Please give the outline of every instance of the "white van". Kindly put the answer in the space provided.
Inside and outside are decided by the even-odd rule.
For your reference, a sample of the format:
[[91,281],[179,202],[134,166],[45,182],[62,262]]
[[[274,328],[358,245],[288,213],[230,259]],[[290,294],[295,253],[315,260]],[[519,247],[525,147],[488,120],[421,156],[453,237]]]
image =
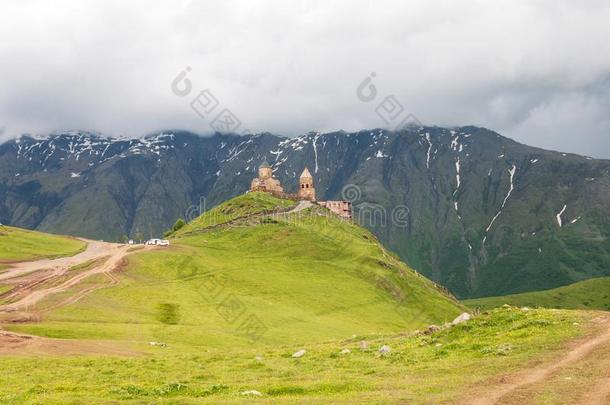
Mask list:
[[169,246],[170,244],[168,240],[160,239],[148,239],[145,244],[148,245],[165,246]]

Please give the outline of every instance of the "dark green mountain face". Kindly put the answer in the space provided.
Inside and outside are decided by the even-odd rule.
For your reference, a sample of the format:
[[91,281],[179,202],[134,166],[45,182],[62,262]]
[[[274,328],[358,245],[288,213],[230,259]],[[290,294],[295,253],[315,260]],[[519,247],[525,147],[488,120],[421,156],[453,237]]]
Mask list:
[[176,130],[139,139],[105,138],[82,132],[62,133],[39,139],[25,137],[0,145],[0,222],[14,226],[116,241],[124,235],[142,238],[161,234],[179,217],[198,215],[200,211],[246,191],[259,165],[266,157],[287,191],[296,191],[299,173],[307,166],[313,175],[318,199],[352,199],[358,221],[378,235],[382,241],[414,268],[450,289],[458,297],[488,296],[551,288],[593,277],[610,275],[610,162],[527,147],[483,128],[470,127],[452,128],[423,127],[395,132],[377,129],[350,133],[312,133],[295,138],[263,134],[242,136],[217,134],[208,138]]

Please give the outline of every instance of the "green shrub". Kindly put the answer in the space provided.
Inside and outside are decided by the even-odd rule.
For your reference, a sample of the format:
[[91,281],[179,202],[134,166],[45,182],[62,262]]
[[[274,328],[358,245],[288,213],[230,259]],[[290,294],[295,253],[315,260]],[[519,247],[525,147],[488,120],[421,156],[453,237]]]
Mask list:
[[174,232],[180,230],[185,225],[185,221],[182,219],[178,219],[175,223],[172,228],[172,232],[173,230]]

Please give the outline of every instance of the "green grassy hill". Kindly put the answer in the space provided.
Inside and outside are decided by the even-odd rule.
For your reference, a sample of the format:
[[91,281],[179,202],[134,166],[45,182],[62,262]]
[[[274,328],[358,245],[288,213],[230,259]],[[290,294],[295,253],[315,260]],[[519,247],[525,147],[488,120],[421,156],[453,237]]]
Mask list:
[[214,226],[221,225],[234,220],[257,214],[269,213],[286,210],[297,205],[296,201],[288,199],[281,199],[265,193],[256,192],[241,195],[213,208],[209,211],[185,225],[182,229],[175,233],[175,237]]
[[0,269],[3,263],[17,261],[32,260],[65,256],[71,256],[83,250],[87,245],[83,242],[73,238],[48,234],[5,226],[0,226]]
[[498,307],[505,304],[520,306],[553,308],[574,309],[587,309],[610,310],[610,277],[603,277],[583,281],[566,286],[549,290],[503,296],[474,299],[462,301],[464,304],[472,308],[477,308],[486,309]]
[[49,313],[42,323],[18,326],[18,330],[53,337],[157,341],[206,347],[220,347],[256,344],[283,344],[341,338],[370,333],[392,333],[450,321],[462,311],[460,304],[431,282],[413,271],[384,249],[369,231],[340,219],[318,206],[300,212],[271,215],[253,215],[277,210],[282,211],[297,203],[258,193],[251,193],[226,202],[183,228],[174,235],[171,248],[137,253],[130,256],[128,266],[118,275],[120,282],[117,286],[97,291],[74,304]]

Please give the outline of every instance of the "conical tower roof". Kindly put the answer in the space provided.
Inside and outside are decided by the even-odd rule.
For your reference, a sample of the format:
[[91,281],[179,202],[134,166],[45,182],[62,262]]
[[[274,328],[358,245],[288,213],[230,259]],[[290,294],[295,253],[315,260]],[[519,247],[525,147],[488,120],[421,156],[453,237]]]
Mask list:
[[303,170],[303,171],[301,175],[300,176],[301,179],[305,178],[309,178],[311,179],[313,178],[307,167]]

